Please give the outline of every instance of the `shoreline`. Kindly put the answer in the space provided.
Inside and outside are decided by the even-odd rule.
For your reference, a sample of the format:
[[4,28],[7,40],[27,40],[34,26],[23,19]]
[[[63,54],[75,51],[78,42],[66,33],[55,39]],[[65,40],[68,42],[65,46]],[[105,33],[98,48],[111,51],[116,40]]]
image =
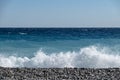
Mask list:
[[120,68],[10,68],[0,67],[0,80],[106,80],[104,79],[109,80],[107,79],[114,80],[119,80],[120,78]]

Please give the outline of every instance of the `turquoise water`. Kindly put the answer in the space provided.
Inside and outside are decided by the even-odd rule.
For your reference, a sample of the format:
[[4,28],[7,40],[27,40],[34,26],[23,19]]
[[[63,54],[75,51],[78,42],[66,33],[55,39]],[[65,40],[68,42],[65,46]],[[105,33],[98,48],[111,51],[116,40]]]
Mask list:
[[104,68],[105,67],[119,67],[120,65],[120,28],[1,28],[0,31],[0,66],[7,67],[93,67],[97,68],[100,67]]

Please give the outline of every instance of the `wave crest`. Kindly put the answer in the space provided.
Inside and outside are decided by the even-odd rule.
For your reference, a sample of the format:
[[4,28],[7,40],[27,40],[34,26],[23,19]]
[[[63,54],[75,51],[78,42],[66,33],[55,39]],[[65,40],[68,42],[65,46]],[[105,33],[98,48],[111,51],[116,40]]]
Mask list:
[[74,52],[76,51],[70,52],[71,51],[66,52],[54,53],[47,55],[46,53],[41,50],[38,51],[32,58],[24,57],[8,56],[4,56],[0,55],[0,66],[5,67],[38,67],[43,68],[56,67],[60,68],[67,67],[71,67],[88,68],[101,68],[116,67],[120,67],[120,56],[118,55],[109,54],[108,52],[111,52],[109,51],[104,48],[100,49],[99,47],[95,46],[88,46],[90,47],[81,48],[79,52]]

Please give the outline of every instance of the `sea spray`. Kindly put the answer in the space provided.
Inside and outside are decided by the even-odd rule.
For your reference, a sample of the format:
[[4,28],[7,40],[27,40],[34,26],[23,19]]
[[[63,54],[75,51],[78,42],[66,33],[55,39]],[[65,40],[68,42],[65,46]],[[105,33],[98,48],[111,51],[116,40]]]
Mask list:
[[66,52],[54,53],[48,54],[44,52],[41,50],[37,51],[37,52],[34,56],[30,58],[26,56],[25,57],[21,57],[11,56],[13,55],[9,56],[5,56],[1,55],[0,58],[0,66],[5,67],[35,67],[46,68],[44,67],[48,68],[55,67],[60,68],[67,67],[71,67],[88,68],[101,68],[116,67],[120,67],[120,55],[109,54],[108,52],[111,52],[107,50],[109,49],[107,49],[101,48],[101,49],[97,46],[89,46],[87,47],[81,48],[79,52],[74,52],[76,51],[71,52],[71,51]]

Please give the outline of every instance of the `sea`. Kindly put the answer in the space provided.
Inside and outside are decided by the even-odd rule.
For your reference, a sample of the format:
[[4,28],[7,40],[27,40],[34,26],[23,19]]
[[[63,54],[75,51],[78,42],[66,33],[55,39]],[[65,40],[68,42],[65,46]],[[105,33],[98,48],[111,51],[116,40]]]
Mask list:
[[62,68],[66,67],[73,68],[77,67],[78,68],[107,68],[120,67],[120,28],[0,28],[0,66],[3,67],[16,67],[45,68]]

